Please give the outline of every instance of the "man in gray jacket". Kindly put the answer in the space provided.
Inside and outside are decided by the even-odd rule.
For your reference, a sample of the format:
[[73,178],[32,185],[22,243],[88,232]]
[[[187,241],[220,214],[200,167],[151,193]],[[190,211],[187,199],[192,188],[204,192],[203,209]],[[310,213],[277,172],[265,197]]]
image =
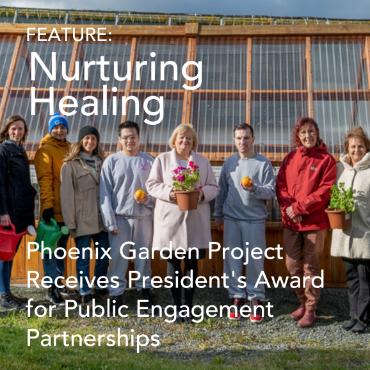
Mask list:
[[[256,285],[257,280],[264,267],[264,258],[253,259],[252,254],[253,248],[260,248],[263,252],[266,246],[265,235],[265,222],[267,215],[266,200],[274,198],[275,192],[275,187],[273,169],[269,160],[254,151],[254,143],[255,139],[253,129],[250,125],[243,123],[234,128],[234,143],[238,152],[227,159],[222,168],[219,183],[219,193],[216,199],[215,210],[216,223],[224,228],[224,248],[228,248],[225,254],[224,269],[229,282],[228,292],[234,306],[240,306],[247,297],[255,307],[260,306],[260,301],[265,299],[264,286],[260,287]],[[244,261],[249,261],[246,266],[247,274],[247,289],[244,288],[240,281]],[[264,320],[260,310],[254,310],[250,316],[252,322],[258,323]],[[235,247],[243,251],[243,258],[236,258],[232,256],[232,251]],[[240,313],[236,310],[230,313],[230,319],[240,319]]]
[[122,297],[127,285],[126,274],[133,251],[137,257],[132,259],[135,263],[135,269],[141,278],[136,283],[136,288],[141,291],[142,298],[151,301],[150,286],[147,279],[143,284],[143,278],[151,276],[151,258],[140,258],[139,252],[145,250],[149,251],[151,247],[153,226],[152,214],[153,208],[152,199],[146,194],[145,183],[148,177],[154,158],[139,150],[140,143],[139,138],[140,130],[137,123],[130,121],[119,124],[119,142],[121,146],[121,151],[111,155],[103,162],[100,181],[100,203],[104,225],[109,232],[109,238],[111,249],[111,258],[108,271],[109,287],[109,293],[112,301],[122,304]]

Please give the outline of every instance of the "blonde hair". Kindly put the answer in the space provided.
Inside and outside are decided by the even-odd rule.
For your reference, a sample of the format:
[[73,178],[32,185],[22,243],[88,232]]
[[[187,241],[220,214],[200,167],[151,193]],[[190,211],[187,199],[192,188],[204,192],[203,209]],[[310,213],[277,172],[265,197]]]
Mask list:
[[[71,161],[77,158],[83,150],[82,143],[82,139],[81,141],[74,144],[72,144],[70,151],[69,151],[64,159],[64,163],[65,162]],[[104,160],[105,156],[105,154],[101,148],[100,143],[98,142],[96,147],[93,152],[93,156],[94,155],[98,156],[101,160]]]
[[177,135],[182,134],[190,131],[193,137],[192,150],[195,150],[198,144],[198,138],[197,134],[195,130],[191,124],[180,124],[180,125],[176,127],[172,133],[168,142],[168,143],[171,148],[171,149],[175,148],[175,141],[177,137]]
[[355,127],[349,131],[346,135],[344,144],[345,148],[345,152],[348,153],[349,147],[349,139],[353,138],[357,138],[361,139],[364,143],[366,149],[366,153],[370,151],[370,141],[368,137],[361,126],[357,126],[359,127]]

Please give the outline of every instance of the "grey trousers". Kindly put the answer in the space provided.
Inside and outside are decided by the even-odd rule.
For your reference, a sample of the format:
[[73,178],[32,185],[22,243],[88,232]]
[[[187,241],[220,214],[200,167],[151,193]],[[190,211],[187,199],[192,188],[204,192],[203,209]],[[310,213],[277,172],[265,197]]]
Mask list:
[[[139,258],[139,251],[146,247],[150,251],[152,243],[153,227],[153,220],[151,216],[140,218],[128,218],[117,216],[118,235],[109,233],[109,239],[111,250],[111,258],[108,269],[109,289],[110,296],[117,296],[123,294],[127,286],[127,281],[126,276],[130,259],[124,258],[124,256],[130,256],[130,249],[136,249],[136,258],[131,260],[135,265],[135,271],[139,272],[141,277],[151,277],[151,258]],[[151,288],[150,283],[146,281],[144,286],[142,279],[136,282],[136,289]],[[128,241],[135,243],[135,246],[126,245],[121,249],[121,245]],[[118,279],[118,288],[116,285]]]
[[[237,221],[226,219],[224,221],[224,247],[230,247],[230,251],[225,254],[224,271],[228,278],[229,287],[228,292],[230,298],[248,298],[249,300],[256,299],[265,299],[265,289],[264,285],[260,286],[255,286],[258,278],[264,267],[264,257],[262,254],[261,259],[253,259],[251,255],[252,249],[258,247],[264,252],[266,247],[265,230],[265,222],[257,222]],[[247,288],[243,289],[238,282],[238,277],[242,276],[243,270],[243,264],[246,258],[248,255],[248,264],[245,265],[246,273]],[[233,248],[239,248],[243,250],[243,257],[240,259],[232,258],[231,251]],[[249,241],[248,245],[244,244]]]

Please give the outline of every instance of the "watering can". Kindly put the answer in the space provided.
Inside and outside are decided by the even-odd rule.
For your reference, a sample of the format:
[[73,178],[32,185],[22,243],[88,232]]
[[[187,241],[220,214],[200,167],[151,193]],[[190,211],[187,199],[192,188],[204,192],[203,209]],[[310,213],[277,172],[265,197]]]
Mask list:
[[[46,223],[43,219],[41,219],[38,226],[37,231],[36,241],[43,250],[46,246],[52,250],[54,250],[57,246],[57,244],[62,235],[68,235],[69,231],[68,227],[64,226],[60,227],[55,219],[51,217],[50,223]],[[45,249],[43,253],[49,253],[49,249]]]
[[10,229],[0,225],[0,260],[5,261],[11,261],[14,257],[16,253],[18,244],[20,240],[26,233],[26,231],[17,234],[14,224],[10,224]]

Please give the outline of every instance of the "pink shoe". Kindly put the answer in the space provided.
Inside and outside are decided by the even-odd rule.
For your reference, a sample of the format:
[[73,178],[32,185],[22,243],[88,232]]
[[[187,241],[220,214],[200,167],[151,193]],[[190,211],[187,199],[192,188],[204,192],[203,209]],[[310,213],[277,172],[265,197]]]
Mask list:
[[305,307],[306,306],[302,305],[295,310],[289,314],[290,317],[296,321],[298,321],[304,316],[305,312]]
[[315,311],[313,310],[307,310],[302,318],[298,321],[297,325],[302,328],[308,328],[313,326],[316,320]]

